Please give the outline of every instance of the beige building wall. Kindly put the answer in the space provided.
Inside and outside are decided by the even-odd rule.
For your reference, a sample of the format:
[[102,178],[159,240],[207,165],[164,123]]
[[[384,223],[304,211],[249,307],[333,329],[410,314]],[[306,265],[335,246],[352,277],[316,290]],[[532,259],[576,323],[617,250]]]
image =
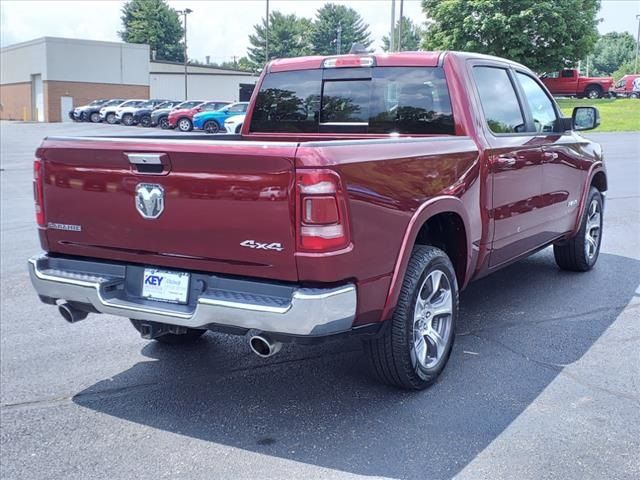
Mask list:
[[31,96],[31,82],[19,83],[0,85],[0,119],[7,120],[31,120],[32,115]]
[[60,97],[65,96],[73,98],[73,107],[84,105],[94,100],[105,98],[142,99],[149,99],[149,86],[145,85],[123,85],[103,83],[72,82],[64,81],[44,81],[45,121],[52,122],[57,122],[62,121],[63,117],[68,115],[68,112],[61,112],[61,106]]

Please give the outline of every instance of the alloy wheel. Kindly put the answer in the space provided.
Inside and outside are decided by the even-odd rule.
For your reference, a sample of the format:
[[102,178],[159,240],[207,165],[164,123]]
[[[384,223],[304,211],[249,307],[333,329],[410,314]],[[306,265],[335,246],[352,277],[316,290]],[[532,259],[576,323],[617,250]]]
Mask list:
[[444,356],[452,334],[453,310],[453,298],[452,289],[447,275],[442,270],[433,270],[425,279],[419,291],[416,301],[414,313],[412,359],[425,369],[430,369],[436,366]]
[[597,254],[601,238],[601,218],[600,203],[594,198],[590,203],[587,216],[585,232],[585,254],[589,260],[592,260],[596,254]]

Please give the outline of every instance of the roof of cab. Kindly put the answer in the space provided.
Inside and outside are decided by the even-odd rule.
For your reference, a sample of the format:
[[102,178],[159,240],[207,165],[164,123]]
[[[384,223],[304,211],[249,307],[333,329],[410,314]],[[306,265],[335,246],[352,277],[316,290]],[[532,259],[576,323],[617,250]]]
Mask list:
[[270,62],[269,67],[269,71],[273,73],[286,71],[316,69],[322,68],[323,63],[326,59],[339,58],[352,58],[367,57],[374,58],[377,66],[413,66],[434,67],[438,65],[439,59],[443,52],[402,52],[387,54],[356,54],[325,56],[312,56],[292,58],[277,59]]

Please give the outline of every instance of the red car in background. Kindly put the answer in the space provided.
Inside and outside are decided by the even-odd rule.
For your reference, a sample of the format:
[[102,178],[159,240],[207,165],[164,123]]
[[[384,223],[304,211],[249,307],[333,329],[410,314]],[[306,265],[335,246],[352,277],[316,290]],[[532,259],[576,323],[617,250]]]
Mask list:
[[618,97],[640,98],[640,91],[637,87],[634,90],[634,82],[637,84],[640,80],[640,74],[630,74],[628,75],[624,75],[620,80],[616,82],[613,89],[613,92],[617,98]]
[[600,98],[608,95],[614,81],[612,77],[593,77],[581,76],[577,69],[565,69],[555,72],[547,72],[539,78],[553,96],[574,96],[579,98],[586,97],[591,99]]
[[169,129],[177,128],[181,131],[186,132],[193,130],[193,115],[202,111],[212,111],[217,110],[231,103],[226,101],[210,101],[204,102],[204,101],[192,108],[186,109],[178,109],[170,112],[168,117]]

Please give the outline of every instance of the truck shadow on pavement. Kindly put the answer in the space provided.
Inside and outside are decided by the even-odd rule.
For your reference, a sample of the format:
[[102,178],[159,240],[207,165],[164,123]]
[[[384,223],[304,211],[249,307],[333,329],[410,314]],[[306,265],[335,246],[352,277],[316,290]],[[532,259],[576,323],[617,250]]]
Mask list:
[[462,314],[452,358],[437,384],[422,392],[403,392],[377,384],[369,373],[357,339],[336,341],[313,347],[289,345],[278,355],[266,361],[250,355],[246,339],[210,334],[191,347],[171,348],[151,342],[143,348],[143,354],[153,360],[140,363],[110,379],[104,380],[75,395],[74,402],[80,406],[150,427],[253,452],[362,475],[405,478],[450,478],[466,466],[538,397],[567,365],[580,359],[632,299],[640,277],[640,261],[603,253],[595,270],[586,274],[563,272],[556,267],[549,249],[470,285],[461,297]]

